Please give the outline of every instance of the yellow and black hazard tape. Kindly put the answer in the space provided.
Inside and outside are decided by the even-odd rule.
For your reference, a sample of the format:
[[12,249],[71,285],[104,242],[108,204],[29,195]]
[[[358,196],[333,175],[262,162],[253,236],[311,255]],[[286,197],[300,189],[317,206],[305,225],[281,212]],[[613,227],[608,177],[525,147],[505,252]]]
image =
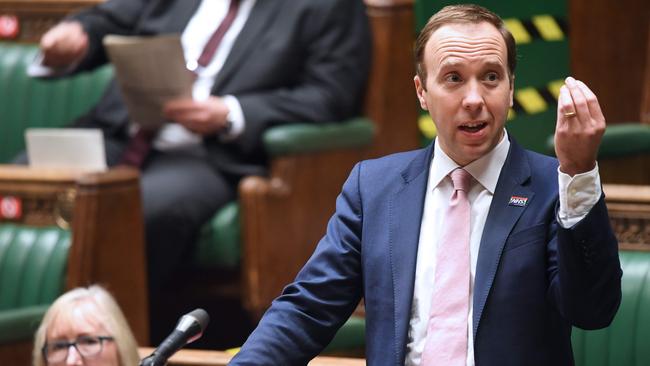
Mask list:
[[[564,79],[552,80],[544,86],[540,87],[527,87],[514,90],[513,106],[509,111],[507,119],[509,121],[513,119],[518,115],[532,115],[545,112],[550,108],[555,108],[559,94],[559,90],[564,83]],[[436,136],[436,128],[429,114],[424,114],[419,117],[418,124],[419,128],[424,137],[431,139]]]
[[510,18],[504,19],[504,23],[508,29],[513,35],[517,44],[524,44],[532,42],[533,40],[554,41],[564,41],[568,32],[568,28],[565,18],[560,17],[547,14],[540,14],[527,19]]

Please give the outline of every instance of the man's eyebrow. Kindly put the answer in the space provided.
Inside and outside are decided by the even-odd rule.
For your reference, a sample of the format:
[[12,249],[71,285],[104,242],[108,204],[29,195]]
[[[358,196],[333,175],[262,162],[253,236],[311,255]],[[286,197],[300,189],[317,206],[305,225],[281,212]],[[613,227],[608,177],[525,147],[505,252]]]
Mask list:
[[484,65],[489,68],[503,69],[505,66],[503,63],[497,60],[489,60],[484,63]]

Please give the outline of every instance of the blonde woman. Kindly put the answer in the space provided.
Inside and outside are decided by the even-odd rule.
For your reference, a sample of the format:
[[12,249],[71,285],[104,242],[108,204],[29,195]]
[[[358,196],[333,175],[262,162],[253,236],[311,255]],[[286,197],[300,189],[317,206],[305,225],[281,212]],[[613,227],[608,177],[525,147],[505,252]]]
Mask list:
[[115,300],[106,290],[99,286],[91,286],[87,288],[76,288],[60,296],[51,306],[46,313],[39,328],[36,332],[33,353],[33,366],[83,365],[88,366],[136,366],[139,362],[139,357],[137,351],[137,344],[130,328],[123,314]]

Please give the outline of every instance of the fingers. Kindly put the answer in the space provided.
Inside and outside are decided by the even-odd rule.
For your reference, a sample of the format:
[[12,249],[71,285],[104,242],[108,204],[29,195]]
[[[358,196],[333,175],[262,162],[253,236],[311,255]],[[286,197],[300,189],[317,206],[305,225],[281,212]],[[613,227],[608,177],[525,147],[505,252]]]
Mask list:
[[43,56],[43,64],[47,66],[58,67],[65,67],[81,59],[85,54],[88,48],[88,37],[80,23],[76,22],[65,22],[57,25],[51,29],[41,38],[40,45]]
[[605,120],[599,104],[598,100],[596,96],[582,81],[576,80],[577,84],[579,88],[582,92],[585,97],[588,107],[591,116],[597,120]]
[[565,122],[569,122],[573,125],[577,123],[585,125],[603,124],[605,120],[596,96],[582,81],[577,80],[572,77],[566,77],[565,84],[561,87],[558,99],[558,126]]
[[565,85],[567,86],[568,90],[573,101],[573,110],[576,114],[577,120],[583,123],[588,121],[590,117],[590,114],[585,95],[583,93],[576,80],[572,77],[568,77],[565,81]]
[[175,99],[177,100],[172,100],[166,103],[163,108],[163,113],[164,117],[170,120],[178,122],[182,124],[189,123],[194,124],[206,119],[206,114],[204,109],[200,107],[197,103],[190,99]]

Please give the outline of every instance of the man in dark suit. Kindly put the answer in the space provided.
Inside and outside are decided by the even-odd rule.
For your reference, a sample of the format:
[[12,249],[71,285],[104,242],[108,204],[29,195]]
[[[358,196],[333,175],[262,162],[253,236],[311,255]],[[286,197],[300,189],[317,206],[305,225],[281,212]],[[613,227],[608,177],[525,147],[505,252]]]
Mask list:
[[[617,243],[610,226],[595,158],[606,123],[594,94],[581,82],[569,77],[560,92],[555,140],[558,160],[522,149],[503,127],[512,101],[516,58],[514,40],[497,15],[472,4],[446,7],[431,18],[416,42],[417,75],[414,80],[420,105],[431,114],[439,136],[429,148],[358,163],[343,188],[325,236],[293,283],[277,298],[231,364],[304,365],[328,343],[363,296],[366,310],[366,353],[368,365],[573,365],[570,337],[572,325],[591,330],[607,326],[616,314],[621,296]],[[468,202],[466,222],[452,222],[451,208],[461,201]],[[446,229],[452,225],[467,236],[450,240]],[[446,256],[464,242],[463,258]],[[465,280],[448,281],[458,267]],[[470,184],[457,184],[455,177],[460,171]],[[439,296],[439,285],[446,284],[446,290]]]
[[[207,64],[198,68],[192,99],[169,101],[161,112],[170,122],[152,137],[152,147],[142,165],[141,181],[151,282],[157,288],[195,238],[199,228],[223,204],[235,198],[237,181],[245,174],[265,174],[266,157],[262,142],[263,132],[272,125],[296,122],[325,122],[345,119],[359,113],[369,68],[370,38],[365,8],[361,0],[333,0],[323,1],[301,0],[217,0],[213,1],[187,0],[159,1],[131,0],[111,0],[70,17],[44,35],[41,42],[44,66],[53,68],[64,75],[92,69],[108,61],[101,41],[106,34],[149,35],[180,33],[186,59],[190,65],[201,58],[214,31],[230,17],[225,34]],[[90,112],[75,122],[76,126],[101,128],[104,132],[108,162],[111,167],[122,162],[137,127],[130,119],[117,84],[113,81],[100,101]]]

